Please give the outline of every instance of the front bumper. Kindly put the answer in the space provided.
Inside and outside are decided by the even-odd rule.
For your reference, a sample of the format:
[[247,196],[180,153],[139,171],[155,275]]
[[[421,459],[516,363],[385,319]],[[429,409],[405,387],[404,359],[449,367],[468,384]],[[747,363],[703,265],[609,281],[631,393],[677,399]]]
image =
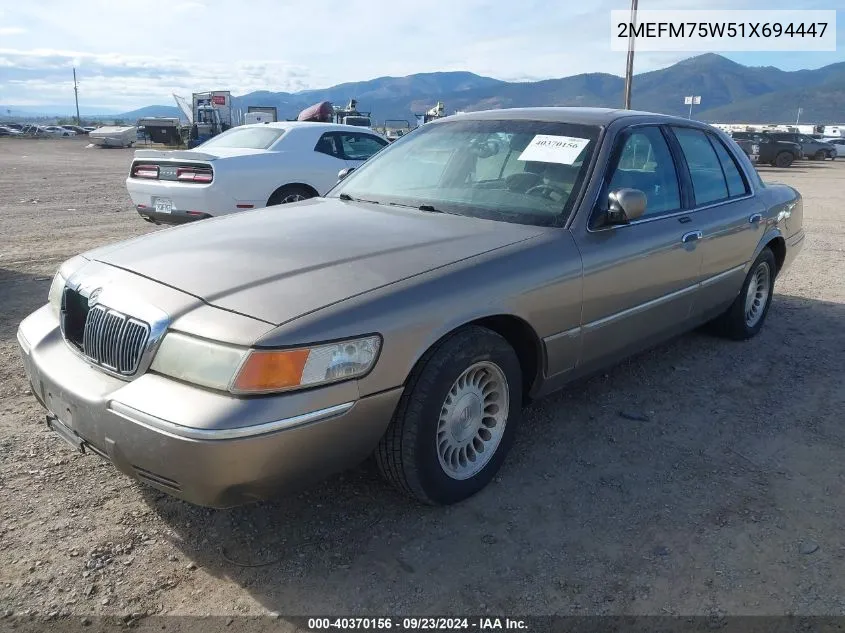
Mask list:
[[34,394],[44,407],[58,418],[65,438],[106,458],[126,474],[171,495],[199,505],[224,508],[249,503],[303,487],[333,473],[353,466],[369,456],[387,427],[402,391],[401,387],[360,399],[355,382],[342,383],[308,391],[255,398],[238,398],[198,388],[150,373],[128,382],[107,375],[93,367],[69,348],[61,335],[55,315],[47,305],[23,320],[17,333],[25,368]]

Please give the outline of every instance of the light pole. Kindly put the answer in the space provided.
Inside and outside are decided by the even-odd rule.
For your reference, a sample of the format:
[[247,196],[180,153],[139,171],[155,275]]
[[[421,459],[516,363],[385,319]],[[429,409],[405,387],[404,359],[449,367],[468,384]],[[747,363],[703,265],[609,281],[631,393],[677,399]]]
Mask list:
[[78,91],[76,74],[75,67],[73,69],[74,88],[76,109],[76,124],[81,125],[79,110],[78,99]]
[[803,109],[804,108],[799,107],[797,112],[796,123],[796,127],[799,123],[800,117],[802,113]]
[[[632,31],[629,35],[628,50],[626,68],[624,96],[624,109],[630,109],[631,105],[631,98],[633,71],[635,38]],[[636,26],[636,15],[638,0],[631,0],[631,17],[630,21],[632,25]]]

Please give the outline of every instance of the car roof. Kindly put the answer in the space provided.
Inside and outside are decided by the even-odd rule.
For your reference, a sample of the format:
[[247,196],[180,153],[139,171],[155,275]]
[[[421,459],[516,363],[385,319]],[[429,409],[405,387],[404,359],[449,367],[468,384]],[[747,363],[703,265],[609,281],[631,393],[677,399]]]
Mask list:
[[689,119],[662,114],[643,111],[609,108],[556,106],[554,107],[512,108],[463,113],[431,121],[435,123],[457,120],[534,120],[552,122],[560,122],[589,125],[605,126],[619,119],[630,117],[649,119],[659,122],[677,122],[690,123]]

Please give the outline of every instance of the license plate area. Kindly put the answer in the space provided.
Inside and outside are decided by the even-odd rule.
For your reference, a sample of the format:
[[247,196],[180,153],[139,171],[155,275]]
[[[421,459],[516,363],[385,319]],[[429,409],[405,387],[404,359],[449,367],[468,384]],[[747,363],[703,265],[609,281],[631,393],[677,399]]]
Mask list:
[[61,399],[49,391],[46,395],[46,405],[49,412],[46,417],[47,426],[59,435],[62,439],[79,452],[84,453],[83,440],[72,428],[73,422],[73,415],[69,406]]
[[170,214],[172,213],[173,207],[172,200],[167,198],[154,198],[154,208],[157,213]]
[[83,441],[75,432],[70,429],[56,417],[49,413],[46,418],[48,428],[49,428],[58,434],[60,438],[76,450],[77,452],[84,453]]

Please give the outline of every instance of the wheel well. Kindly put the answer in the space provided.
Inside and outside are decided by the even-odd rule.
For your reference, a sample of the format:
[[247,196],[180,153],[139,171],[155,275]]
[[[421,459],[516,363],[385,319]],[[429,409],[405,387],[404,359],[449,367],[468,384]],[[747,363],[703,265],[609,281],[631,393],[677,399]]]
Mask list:
[[523,399],[527,401],[530,393],[538,378],[541,367],[542,351],[541,341],[531,326],[520,318],[510,315],[497,315],[479,319],[467,324],[484,327],[495,332],[507,340],[516,353],[522,370],[523,382]]
[[766,244],[766,247],[772,250],[775,257],[777,269],[776,273],[779,272],[783,265],[786,255],[786,249],[784,237],[775,237]]
[[277,188],[269,197],[267,201],[268,207],[273,199],[284,190],[291,187],[300,187],[305,189],[312,193],[314,197],[318,197],[319,193],[311,186],[307,184],[303,183],[288,183],[284,185]]

